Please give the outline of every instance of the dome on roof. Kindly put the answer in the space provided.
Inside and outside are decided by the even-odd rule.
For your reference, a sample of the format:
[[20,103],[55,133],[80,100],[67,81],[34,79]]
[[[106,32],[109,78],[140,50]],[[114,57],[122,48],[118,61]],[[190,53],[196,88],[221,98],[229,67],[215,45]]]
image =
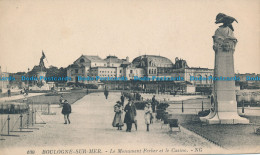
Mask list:
[[139,67],[148,67],[146,66],[155,67],[173,67],[173,64],[171,60],[165,57],[153,55],[141,55],[143,56],[136,57],[132,62],[133,65]]

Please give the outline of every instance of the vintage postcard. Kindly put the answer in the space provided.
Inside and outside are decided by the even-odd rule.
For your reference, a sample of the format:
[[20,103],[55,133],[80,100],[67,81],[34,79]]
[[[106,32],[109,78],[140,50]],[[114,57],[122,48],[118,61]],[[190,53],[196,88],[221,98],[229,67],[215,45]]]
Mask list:
[[91,154],[118,155],[139,155],[204,154],[251,154],[260,153],[260,6],[259,0],[136,0],[13,0],[0,0],[0,155],[62,155],[66,154],[77,155]]

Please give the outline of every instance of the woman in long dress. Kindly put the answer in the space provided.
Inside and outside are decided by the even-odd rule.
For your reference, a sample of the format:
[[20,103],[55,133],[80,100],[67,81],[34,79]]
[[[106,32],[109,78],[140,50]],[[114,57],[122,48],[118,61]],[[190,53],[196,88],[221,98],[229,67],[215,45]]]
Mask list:
[[122,105],[121,107],[120,101],[117,101],[117,103],[114,107],[114,110],[115,114],[114,119],[112,123],[113,128],[114,127],[118,127],[118,130],[122,130],[122,126],[124,125],[122,121],[121,116],[123,112]]
[[145,123],[147,126],[147,131],[149,131],[149,126],[152,122],[153,117],[152,114],[153,110],[151,106],[151,103],[147,103],[144,109],[145,115],[144,113]]

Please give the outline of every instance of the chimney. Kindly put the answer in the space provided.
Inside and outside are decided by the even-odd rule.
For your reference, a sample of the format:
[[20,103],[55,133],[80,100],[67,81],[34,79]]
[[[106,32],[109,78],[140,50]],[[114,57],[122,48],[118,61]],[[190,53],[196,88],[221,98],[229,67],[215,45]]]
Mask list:
[[175,58],[175,64],[178,60],[179,61],[178,57]]
[[126,60],[128,63],[129,61],[129,57],[127,55]]

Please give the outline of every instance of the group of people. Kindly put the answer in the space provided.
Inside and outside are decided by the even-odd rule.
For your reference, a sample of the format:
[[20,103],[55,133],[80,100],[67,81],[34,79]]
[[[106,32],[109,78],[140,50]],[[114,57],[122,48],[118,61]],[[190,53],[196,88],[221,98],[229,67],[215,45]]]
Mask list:
[[[124,107],[124,97],[125,96],[121,95],[121,101],[117,101],[116,105],[114,105],[114,109],[115,115],[112,124],[113,127],[117,127],[119,129],[117,130],[122,130],[122,126],[123,128],[125,122],[126,126],[126,132],[131,132],[133,123],[135,124],[135,128],[137,131],[137,123],[136,116],[137,114],[135,105],[132,99],[130,97],[128,101],[128,102]],[[144,115],[145,123],[147,127],[147,131],[149,131],[149,125],[153,123],[153,112],[152,108],[151,103],[147,103],[145,106],[144,110],[145,114]],[[122,114],[125,112],[124,123],[122,120]]]
[[[124,97],[123,93],[120,98],[121,101],[116,101],[118,102],[114,105],[114,109],[115,115],[112,124],[113,127],[117,127],[118,130],[122,130],[122,126],[123,128],[125,122],[126,126],[126,132],[131,132],[132,128],[132,124],[134,123],[136,131],[137,129],[137,120],[136,118],[137,114],[135,105],[132,99],[130,97],[128,101],[128,103],[124,106],[125,97]],[[155,107],[155,95],[152,100],[152,103],[148,103],[145,105],[144,112],[144,117],[145,123],[147,127],[147,131],[151,130],[149,129],[149,125],[153,123],[153,114]],[[60,98],[60,104],[62,107],[62,112],[60,112],[64,115],[64,119],[65,123],[63,124],[70,124],[71,122],[69,118],[69,116],[71,112],[72,111],[71,106],[68,101],[63,98],[63,95],[61,95]],[[122,116],[125,111],[125,114],[124,121],[122,121]]]
[[27,88],[22,88],[24,89],[20,90],[20,94],[24,94],[22,95],[27,96],[29,93],[29,89]]

